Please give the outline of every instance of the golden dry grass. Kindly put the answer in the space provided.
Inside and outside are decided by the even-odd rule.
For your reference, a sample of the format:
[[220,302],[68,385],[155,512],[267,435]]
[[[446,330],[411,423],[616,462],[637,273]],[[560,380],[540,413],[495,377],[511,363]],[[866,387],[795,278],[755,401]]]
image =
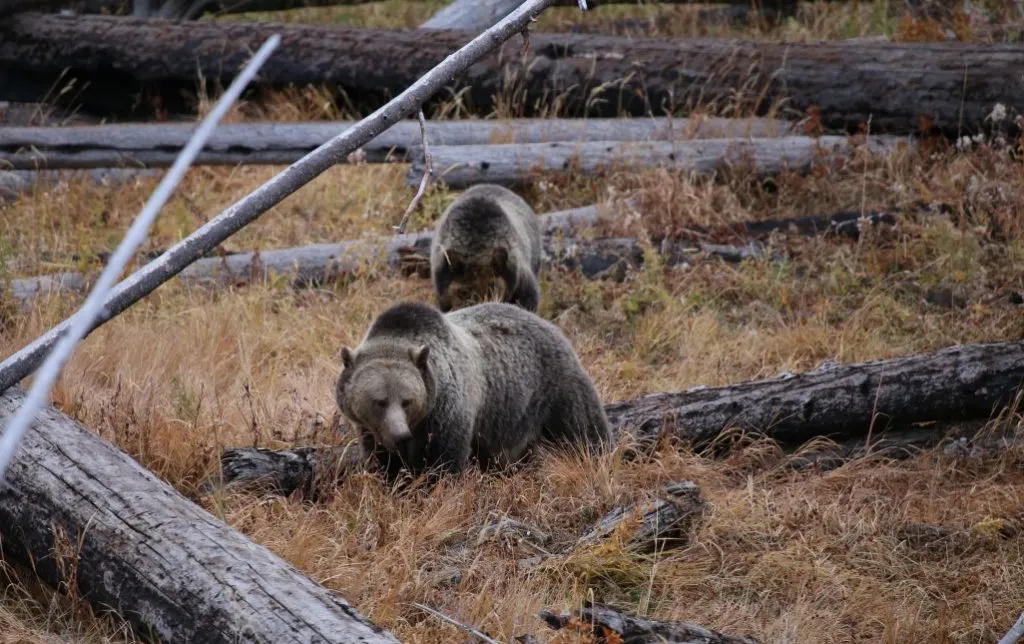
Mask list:
[[[626,462],[620,452],[591,461],[551,453],[509,476],[468,473],[465,479],[396,495],[373,476],[354,476],[318,503],[237,493],[202,495],[198,484],[215,471],[222,447],[244,445],[279,447],[342,442],[332,391],[342,344],[355,345],[375,315],[399,299],[431,299],[429,283],[371,267],[356,279],[314,291],[295,291],[277,283],[209,293],[171,284],[90,336],[72,359],[53,396],[58,407],[124,450],[225,521],[282,556],[408,642],[445,642],[464,638],[459,632],[410,606],[421,601],[506,641],[525,632],[551,639],[535,615],[540,610],[570,608],[589,596],[657,617],[683,619],[768,642],[993,642],[1024,607],[1024,450],[960,462],[930,452],[908,461],[861,460],[827,473],[793,472],[777,445],[757,441],[720,460],[665,446],[651,462]],[[723,384],[811,368],[827,358],[843,362],[903,355],[965,342],[1021,339],[1024,319],[1004,293],[1024,290],[1024,172],[1003,153],[981,150],[916,157],[901,155],[761,183],[741,174],[716,182],[667,171],[619,172],[591,179],[548,177],[523,192],[539,212],[600,202],[610,204],[618,216],[597,231],[648,238],[692,226],[827,213],[840,209],[906,207],[918,200],[947,203],[954,214],[902,220],[897,232],[858,241],[783,239],[788,258],[733,265],[705,260],[670,268],[651,265],[619,284],[547,272],[540,314],[564,329],[607,403],[644,393]],[[11,277],[97,267],[96,254],[113,249],[155,185],[155,179],[109,188],[73,179],[0,207],[0,267]],[[229,251],[276,247],[387,234],[413,193],[404,184],[405,165],[335,167],[228,242]],[[684,479],[699,483],[711,509],[687,549],[641,556],[611,544],[519,571],[515,561],[535,553],[476,537],[494,514],[512,517],[553,534],[553,550],[573,542],[595,518],[618,504],[648,498],[664,483]],[[12,580],[0,595],[0,641],[43,642],[58,633],[80,641],[131,641],[116,620],[94,616],[75,599],[34,587],[25,571],[7,571]],[[147,245],[151,250],[173,243],[276,172],[275,168],[195,168],[163,212]],[[6,356],[69,313],[75,302],[49,301],[3,319],[0,350]],[[314,91],[235,118],[338,116]],[[373,14],[377,5],[352,8],[390,25],[420,21],[418,3],[391,3],[398,13]],[[433,187],[410,228],[426,226],[455,195]],[[963,307],[931,304],[912,288],[946,289],[965,299]],[[945,540],[929,539],[931,527],[953,531]]]

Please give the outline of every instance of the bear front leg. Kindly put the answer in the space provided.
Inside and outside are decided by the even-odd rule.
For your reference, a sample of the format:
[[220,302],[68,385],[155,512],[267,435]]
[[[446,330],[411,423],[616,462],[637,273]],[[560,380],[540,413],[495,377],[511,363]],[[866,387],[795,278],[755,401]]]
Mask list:
[[468,416],[464,415],[460,417],[448,419],[432,427],[427,442],[427,452],[426,465],[432,471],[438,474],[452,474],[457,475],[466,470],[470,464],[473,424]]
[[453,281],[453,270],[446,260],[441,266],[435,266],[433,273],[433,279],[437,300],[438,307],[441,312],[446,313],[452,309],[452,300],[449,289]]

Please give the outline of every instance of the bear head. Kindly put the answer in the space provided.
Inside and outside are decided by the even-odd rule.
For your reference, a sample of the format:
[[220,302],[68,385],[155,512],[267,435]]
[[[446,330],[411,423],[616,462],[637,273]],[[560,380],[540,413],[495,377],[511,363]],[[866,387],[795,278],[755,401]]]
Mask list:
[[336,401],[343,414],[390,452],[399,451],[412,437],[417,424],[425,418],[433,405],[433,384],[428,365],[429,347],[422,346],[383,355],[362,355],[359,350],[353,352],[346,347],[342,349],[343,369],[336,386]]

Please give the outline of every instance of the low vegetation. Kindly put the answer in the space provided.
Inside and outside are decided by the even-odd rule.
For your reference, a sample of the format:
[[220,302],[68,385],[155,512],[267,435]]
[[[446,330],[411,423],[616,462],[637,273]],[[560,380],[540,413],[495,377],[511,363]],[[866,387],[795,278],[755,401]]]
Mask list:
[[[481,475],[397,494],[373,476],[354,476],[314,504],[300,499],[202,492],[201,483],[217,471],[220,449],[244,444],[275,448],[341,442],[351,438],[332,401],[341,345],[354,346],[377,313],[401,298],[431,301],[430,282],[369,266],[354,278],[316,290],[297,291],[278,283],[208,293],[172,282],[82,343],[53,394],[57,407],[116,444],[207,509],[352,602],[363,613],[407,642],[444,642],[465,636],[411,604],[422,602],[505,641],[526,633],[555,642],[536,616],[541,609],[568,609],[590,597],[658,618],[682,619],[768,642],[993,642],[1001,636],[1024,607],[1024,449],[956,460],[939,448],[899,462],[868,457],[830,471],[798,470],[778,445],[750,437],[724,459],[665,444],[650,462],[627,462],[621,450],[595,461],[551,453],[508,475]],[[1024,177],[1019,160],[984,143],[967,150],[938,148],[757,182],[739,169],[715,182],[668,171],[614,171],[600,177],[540,177],[522,195],[540,212],[603,202],[617,214],[593,233],[630,235],[648,243],[700,226],[855,210],[902,209],[898,226],[864,234],[858,241],[779,235],[771,244],[782,256],[733,264],[695,254],[691,262],[667,268],[654,260],[619,283],[552,271],[545,273],[540,314],[564,329],[607,403],[650,392],[717,385],[813,368],[825,360],[847,362],[911,354],[959,343],[1019,339],[1024,335],[1021,296],[1024,291]],[[155,178],[111,188],[70,175],[67,181],[0,206],[0,270],[6,278],[97,267],[99,254],[113,249],[155,185]],[[403,165],[336,166],[227,243],[227,250],[261,249],[388,234],[411,198]],[[508,516],[552,534],[552,548],[572,543],[606,510],[647,497],[677,479],[698,482],[710,509],[687,548],[650,555],[632,552],[614,542],[524,569],[516,562],[538,553],[520,544],[476,539],[496,517]],[[43,642],[58,634],[82,641],[134,641],[126,625],[90,610],[72,594],[56,594],[32,584],[30,571],[7,566],[0,596],[0,632],[4,641]],[[193,168],[161,216],[144,251],[168,246],[271,176],[278,168],[204,168]],[[441,3],[391,1],[367,6],[310,10],[297,18],[377,26],[411,26],[427,18]],[[9,305],[1,311],[0,350],[6,356],[73,311],[74,300],[46,300],[24,313]],[[262,107],[241,106],[231,118],[328,119],[343,113],[316,91],[306,89]],[[783,28],[831,38],[891,33],[892,20],[871,3],[863,5],[851,26],[821,30],[817,7]],[[416,231],[436,219],[455,194],[435,184],[408,228]],[[576,13],[552,10],[540,27],[562,28]],[[991,424],[1019,432],[1020,416],[1009,412]],[[914,206],[920,202],[947,205],[949,214],[922,214]],[[676,16],[692,9],[672,6],[641,11]]]

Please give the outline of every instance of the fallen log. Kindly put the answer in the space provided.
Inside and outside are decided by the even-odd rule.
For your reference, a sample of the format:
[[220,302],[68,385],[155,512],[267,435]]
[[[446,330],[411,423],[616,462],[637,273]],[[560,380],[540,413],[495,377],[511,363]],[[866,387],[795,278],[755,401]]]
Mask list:
[[[471,30],[480,30],[491,26],[518,6],[519,0],[454,0],[441,9],[427,21],[420,25],[420,29]],[[757,4],[763,9],[773,10],[774,15],[794,15],[797,4],[796,0],[763,0]],[[638,0],[588,0],[586,5],[590,8],[606,4],[633,4]],[[750,0],[727,0],[731,5],[746,9]],[[693,3],[698,0],[658,0],[659,3],[686,4]],[[577,5],[577,0],[559,0],[556,5],[573,6]]]
[[620,642],[632,644],[759,644],[755,639],[726,635],[692,623],[665,621],[646,618],[602,604],[586,601],[582,609],[568,613],[541,612],[539,616],[553,630],[567,629],[576,632],[578,636],[589,637],[597,644]]
[[[212,287],[228,285],[239,286],[253,282],[284,277],[296,288],[315,287],[346,277],[362,266],[378,263],[391,269],[427,277],[429,272],[429,247],[434,231],[428,230],[383,239],[355,240],[293,248],[223,254],[212,251],[180,273],[179,278],[192,286]],[[800,235],[834,234],[857,239],[863,226],[892,225],[897,222],[892,214],[841,211],[833,215],[750,222],[709,229],[692,228],[681,232],[666,230],[666,237],[654,239],[659,253],[668,266],[688,261],[701,252],[730,261],[759,257],[763,254],[757,240],[777,231],[794,231]],[[594,223],[606,215],[598,205],[578,208],[541,215],[546,262],[581,272],[585,278],[610,277],[622,280],[627,270],[642,266],[644,250],[641,241],[628,238],[579,239],[571,236],[577,227]],[[80,273],[69,272],[35,277],[11,279],[6,285],[8,294],[26,308],[35,297],[82,290],[88,283],[88,277]],[[708,241],[738,238],[745,244],[738,246]],[[164,251],[152,251],[143,257],[157,256]]]
[[[31,563],[32,568],[50,585],[74,584],[80,596],[102,611],[114,609],[141,633],[167,641],[240,642],[398,642],[392,635],[369,622],[336,593],[327,590],[266,549],[204,511],[112,445],[53,408],[42,411],[25,438],[0,488],[0,540],[3,556]],[[12,388],[0,396],[0,426],[6,426],[25,396]],[[75,571],[69,578],[61,572],[71,568]]]
[[[803,115],[813,106],[823,127],[854,131],[870,120],[872,133],[918,133],[923,118],[939,131],[953,137],[978,131],[997,103],[1010,107],[1024,104],[1024,84],[1005,82],[1024,67],[1024,48],[1017,44],[785,42],[642,38],[565,34],[535,33],[530,36],[530,57],[522,59],[520,42],[507,43],[458,77],[450,89],[469,88],[459,99],[467,108],[487,115],[509,91],[522,98],[524,116],[558,98],[564,114],[598,116],[677,114],[698,104],[762,115],[784,99],[787,112]],[[151,114],[158,108],[173,113],[194,112],[197,80],[201,74],[209,88],[225,86],[254,49],[272,33],[281,33],[282,45],[260,73],[257,85],[265,89],[319,83],[341,91],[360,109],[377,107],[472,37],[472,32],[452,30],[376,30],[263,23],[170,22],[150,19],[22,14],[0,23],[0,100],[36,101],[47,95],[107,115]],[[449,99],[447,91],[433,100]]]
[[[749,162],[757,175],[773,175],[785,170],[807,172],[815,161],[829,162],[837,159],[848,160],[856,149],[865,149],[875,155],[886,155],[904,146],[913,147],[913,141],[892,137],[870,137],[862,144],[853,144],[846,136],[826,136],[822,137],[790,136],[770,139],[712,139],[697,141],[656,141],[620,143],[598,141],[456,146],[430,146],[435,176],[451,188],[462,189],[478,183],[495,183],[511,186],[523,185],[538,173],[571,171],[591,176],[612,168],[666,168],[700,174],[710,174],[736,164]],[[421,145],[413,149],[414,160],[407,175],[408,185],[418,185],[425,173]]]
[[[193,11],[188,18],[197,18],[206,13],[220,15],[250,12],[266,12],[287,11],[312,7],[367,4],[379,0],[209,0],[193,4],[199,4],[202,12],[197,14]],[[101,13],[127,15],[131,13],[130,0],[45,0],[51,7],[72,8],[78,13]],[[467,21],[464,26],[447,28],[480,29],[486,28],[508,13],[518,5],[514,4],[505,10],[509,0],[500,0],[506,4],[487,13],[490,17],[500,13],[493,21],[485,24],[477,20],[471,24]],[[588,0],[588,8],[606,4],[633,4],[639,0],[603,0],[599,2]],[[18,7],[16,11],[24,11],[26,5],[42,4],[43,0],[4,0]],[[795,3],[784,0],[763,0],[758,4],[772,7]],[[558,0],[554,5],[569,6],[577,6],[577,0]],[[697,0],[660,0],[660,2],[686,4]],[[729,0],[736,6],[747,4],[749,0]],[[165,17],[181,19],[186,15],[166,16]],[[41,11],[42,7],[34,6],[30,10]],[[478,4],[484,4],[479,0],[474,0]]]
[[[66,176],[61,170],[0,170],[0,201],[13,200],[38,186],[51,186],[60,182]],[[151,169],[129,168],[95,168],[89,170],[86,176],[94,183],[104,185],[120,185],[139,177],[152,176],[156,171]]]
[[[735,119],[699,117],[688,119],[543,119],[428,121],[427,135],[430,146],[485,145],[495,143],[532,143],[558,141],[626,141],[671,140],[695,138],[764,137],[791,135],[797,129],[792,123],[765,118]],[[116,167],[126,165],[169,168],[197,125],[190,123],[77,126],[73,127],[7,127],[0,130],[0,166],[18,169]],[[306,123],[230,123],[219,126],[193,164],[197,165],[290,164],[354,124],[350,122],[314,122]],[[410,148],[422,144],[417,120],[403,120],[361,148],[360,159],[371,163],[411,161]]]
[[[722,443],[737,431],[772,439],[791,449],[820,436],[840,441],[840,453],[818,449],[795,467],[813,465],[817,458],[842,458],[843,443],[855,438],[872,438],[865,447],[870,452],[872,445],[903,449],[935,443],[951,422],[988,419],[1015,404],[1024,381],[1024,342],[956,345],[936,352],[899,358],[839,365],[810,372],[714,388],[696,387],[685,392],[652,394],[604,406],[615,434],[631,434],[643,447],[667,437],[698,448],[729,447]],[[307,489],[315,473],[342,458],[340,448],[309,448],[298,455],[288,450],[280,452],[242,448],[227,449],[222,454],[223,483],[246,488],[255,481],[280,491],[297,481]],[[347,470],[334,470],[334,481],[343,477]],[[940,421],[928,427],[914,427],[932,421]]]

